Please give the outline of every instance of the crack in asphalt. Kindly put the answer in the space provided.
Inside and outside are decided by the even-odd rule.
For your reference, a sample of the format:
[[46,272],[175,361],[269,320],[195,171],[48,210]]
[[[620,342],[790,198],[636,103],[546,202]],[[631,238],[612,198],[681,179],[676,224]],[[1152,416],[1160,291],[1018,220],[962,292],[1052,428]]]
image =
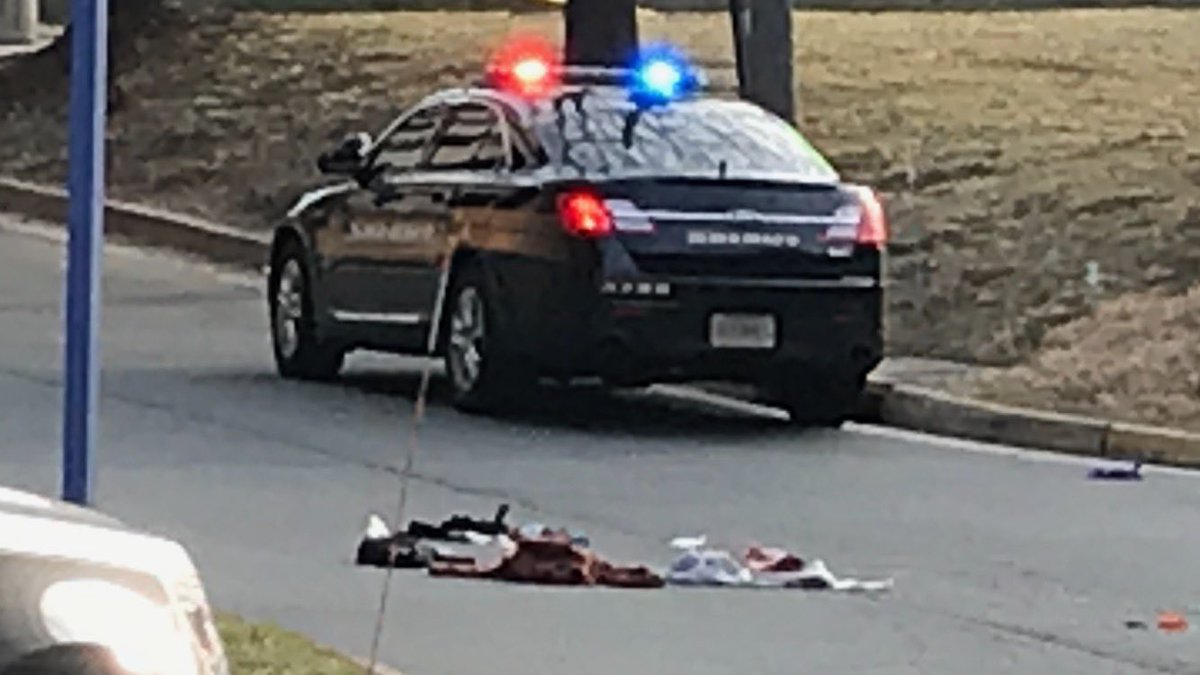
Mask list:
[[[173,405],[150,400],[109,389],[103,392],[102,400],[108,400],[143,409],[167,414],[176,419],[238,433],[254,439],[288,447],[329,461],[375,472],[385,473],[399,481],[406,475],[399,464],[383,463],[345,455],[318,445],[262,431],[249,426],[230,422],[215,415],[207,415],[183,410]],[[616,521],[581,512],[557,511],[541,505],[536,500],[513,491],[458,483],[445,477],[412,469],[407,474],[410,479],[466,496],[481,497],[505,501],[537,514],[556,515],[590,526],[600,527],[619,534],[657,541],[662,539],[647,531],[637,529]],[[60,381],[9,367],[0,367],[0,373],[48,388],[61,389]]]
[[[116,296],[105,297],[105,308],[114,307],[152,307],[175,306],[185,307],[209,304],[220,304],[228,307],[230,302],[247,301],[251,299],[248,291],[235,292],[224,291],[217,293],[189,292]],[[17,302],[15,303],[0,303],[0,313],[33,313],[42,314],[62,311],[62,303],[28,302]],[[258,300],[256,295],[253,299]]]
[[1082,641],[1052,632],[1009,623],[948,613],[952,616],[965,623],[979,626],[1011,636],[1037,642],[1046,645],[1084,654],[1115,663],[1136,667],[1145,672],[1176,674],[1181,672],[1178,667],[1143,659],[1135,658],[1090,645]]
[[[214,416],[182,411],[173,405],[149,400],[108,389],[102,393],[101,400],[108,400],[143,409],[166,413],[177,419],[237,432],[258,440],[284,445],[325,459],[375,471],[382,471],[398,477],[403,473],[398,466],[361,459],[351,458],[320,446],[264,432],[248,426],[229,423]],[[58,390],[62,387],[61,381],[8,367],[0,367],[0,373],[35,384]]]
[[1185,670],[1188,664],[1176,661],[1174,665],[1129,656],[1091,645],[1085,642],[1047,630],[947,611],[907,600],[897,600],[896,602],[916,611],[997,633],[1007,639],[1013,639],[1025,642],[1035,642],[1042,645],[1082,654],[1117,664],[1138,668],[1141,672],[1173,674],[1185,673],[1198,674],[1200,670]]

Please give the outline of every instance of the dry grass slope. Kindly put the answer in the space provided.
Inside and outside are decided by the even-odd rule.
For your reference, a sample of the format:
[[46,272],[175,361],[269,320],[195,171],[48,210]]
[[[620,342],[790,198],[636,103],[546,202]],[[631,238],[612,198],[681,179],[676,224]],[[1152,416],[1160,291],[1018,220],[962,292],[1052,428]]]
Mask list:
[[1110,419],[1180,426],[1200,431],[1200,285],[1184,295],[1132,294],[1104,304],[1095,315],[1070,323],[1050,332],[1038,353],[1027,363],[1016,368],[976,373],[961,384],[962,391],[987,398],[1018,404],[1100,416]]
[[[1183,293],[1200,279],[1200,18],[1193,10],[1136,10],[980,14],[797,14],[797,57],[804,130],[848,176],[881,186],[887,195],[897,240],[890,263],[889,341],[895,353],[945,357],[990,364],[1013,364],[1032,357],[1043,342],[1050,346],[1014,381],[992,378],[987,392],[1043,392],[1053,402],[1105,407],[1100,393],[1132,385],[1113,365],[1133,353],[1121,340],[1156,340],[1158,313],[1129,323],[1144,334],[1113,332],[1113,342],[1064,341],[1062,335],[1091,334],[1117,310],[1096,308],[1126,293]],[[112,120],[110,184],[117,195],[155,202],[250,228],[265,228],[296,191],[317,178],[311,164],[316,152],[349,129],[380,127],[389,115],[434,87],[456,84],[476,75],[489,46],[516,30],[561,34],[556,14],[423,13],[251,14],[194,19],[140,46],[141,64],[126,67],[118,80],[122,101]],[[61,104],[25,106],[18,90],[0,110],[0,171],[40,180],[57,180],[64,170]],[[729,66],[731,36],[723,14],[645,14],[642,27],[647,38],[670,37],[710,65]],[[1198,394],[1179,391],[1176,404],[1152,407],[1171,419],[1190,419],[1180,408],[1200,408]],[[1196,367],[1196,343],[1176,345],[1190,357],[1163,362],[1162,369]],[[1088,261],[1098,262],[1103,284],[1087,283]],[[1077,365],[1095,356],[1090,377],[1079,376]],[[1091,393],[1066,396],[1077,385]]]

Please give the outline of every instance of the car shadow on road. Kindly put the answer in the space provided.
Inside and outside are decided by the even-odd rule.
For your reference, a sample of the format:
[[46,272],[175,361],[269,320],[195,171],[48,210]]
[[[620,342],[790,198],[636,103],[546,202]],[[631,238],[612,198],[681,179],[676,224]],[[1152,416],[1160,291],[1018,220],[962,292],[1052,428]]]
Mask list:
[[[504,410],[486,416],[464,415],[469,418],[484,419],[531,429],[561,429],[609,435],[616,434],[646,437],[731,436],[798,435],[806,432],[776,418],[714,403],[682,399],[647,390],[615,391],[596,386],[543,385],[530,395],[514,401]],[[336,384],[367,393],[415,401],[421,378],[421,372],[387,369],[349,370]],[[431,378],[428,400],[431,407],[453,410],[449,383],[438,373]]]
[[[600,435],[645,438],[722,438],[764,440],[784,438],[799,440],[831,433],[827,430],[803,429],[753,407],[717,397],[687,397],[649,390],[612,391],[598,386],[543,385],[533,395],[514,401],[510,409],[487,415],[470,415],[456,411],[452,405],[450,387],[438,368],[431,377],[428,404],[435,411],[460,417],[465,423],[483,425],[495,424],[532,432],[560,430]],[[281,406],[294,406],[299,410],[311,410],[313,405],[346,415],[364,402],[353,399],[379,397],[380,409],[413,405],[422,375],[419,364],[374,360],[352,366],[337,379],[328,383],[289,382],[266,370],[210,369],[192,371],[134,368],[124,368],[107,372],[107,395],[121,397],[136,403],[168,408],[183,405],[205,415],[213,415],[214,401],[237,401],[259,396]],[[173,390],[167,381],[182,377],[190,386]],[[143,397],[144,392],[173,392],[178,395]]]

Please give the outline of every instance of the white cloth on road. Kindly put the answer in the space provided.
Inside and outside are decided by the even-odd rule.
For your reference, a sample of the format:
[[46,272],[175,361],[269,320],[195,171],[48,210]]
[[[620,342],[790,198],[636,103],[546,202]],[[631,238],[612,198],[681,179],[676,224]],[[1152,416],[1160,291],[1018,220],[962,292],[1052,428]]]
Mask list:
[[753,569],[745,557],[740,558],[725,550],[706,548],[707,537],[680,537],[672,541],[672,547],[685,551],[672,562],[664,577],[668,585],[687,586],[711,586],[757,588],[782,588],[816,590],[830,590],[842,592],[877,592],[891,589],[895,583],[892,579],[878,580],[864,580],[836,577],[822,560],[804,561],[799,570],[781,571],[770,571],[763,569]]

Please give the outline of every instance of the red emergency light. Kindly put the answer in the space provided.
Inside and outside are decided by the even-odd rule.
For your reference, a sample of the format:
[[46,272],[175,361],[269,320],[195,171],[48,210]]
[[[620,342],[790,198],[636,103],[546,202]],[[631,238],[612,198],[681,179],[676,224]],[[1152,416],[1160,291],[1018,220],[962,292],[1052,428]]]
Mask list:
[[561,68],[558,58],[558,52],[552,44],[537,37],[520,37],[509,41],[494,54],[488,65],[488,72],[493,86],[501,90],[527,97],[543,96],[557,88],[560,84]]

